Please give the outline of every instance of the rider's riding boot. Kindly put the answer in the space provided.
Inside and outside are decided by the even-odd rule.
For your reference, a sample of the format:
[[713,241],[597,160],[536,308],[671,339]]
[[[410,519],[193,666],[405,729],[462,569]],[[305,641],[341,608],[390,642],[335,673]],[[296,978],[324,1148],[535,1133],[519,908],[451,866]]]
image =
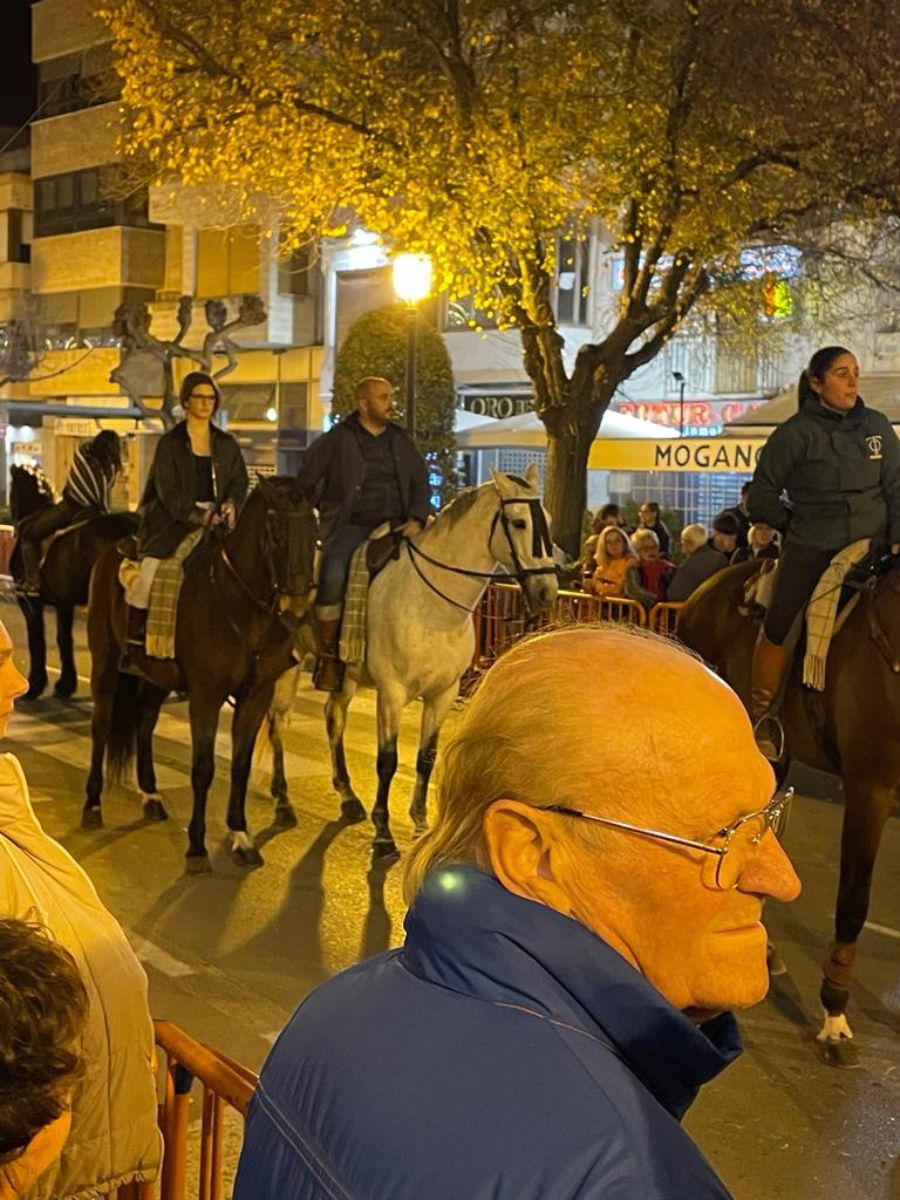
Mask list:
[[23,568],[23,578],[20,585],[20,590],[24,595],[35,597],[40,594],[40,545],[24,537],[21,541],[21,553]]
[[339,660],[338,650],[340,627],[341,623],[340,618],[332,619],[320,619],[318,624],[319,632],[320,651],[313,674],[313,684],[317,689],[330,692],[340,691],[343,684],[344,670],[345,664]]
[[784,675],[792,654],[792,648],[770,642],[761,629],[754,650],[751,669],[751,695],[750,714],[757,746],[768,760],[774,762],[780,761],[784,752],[784,734],[780,719],[777,701]]
[[129,605],[127,609],[127,620],[126,639],[119,665],[119,670],[124,673],[142,676],[146,662],[145,642],[147,619],[147,609],[136,608]]

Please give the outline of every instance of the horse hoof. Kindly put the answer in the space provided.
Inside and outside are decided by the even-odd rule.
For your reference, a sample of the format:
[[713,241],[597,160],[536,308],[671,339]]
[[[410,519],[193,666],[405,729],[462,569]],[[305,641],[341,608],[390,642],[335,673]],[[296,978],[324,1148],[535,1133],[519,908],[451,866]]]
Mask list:
[[144,818],[150,821],[164,821],[168,819],[168,814],[160,797],[150,797],[145,799],[142,805],[142,810]]
[[372,855],[373,861],[383,863],[396,861],[400,857],[399,852],[393,839],[389,838],[385,840],[377,840],[373,842],[372,849]]
[[349,824],[354,824],[364,821],[368,815],[364,807],[359,799],[354,797],[348,800],[344,800],[341,805],[341,814],[343,819]]
[[33,701],[39,699],[43,694],[47,685],[47,679],[42,682],[38,681],[34,683],[30,683],[28,688],[22,698],[27,701]]
[[853,1041],[845,1038],[837,1040],[827,1040],[817,1042],[821,1060],[827,1066],[845,1069],[850,1069],[859,1066],[859,1053]]
[[206,853],[197,855],[187,855],[185,861],[185,873],[188,875],[212,874],[212,869],[208,855]]
[[82,829],[89,830],[94,830],[102,828],[103,824],[101,808],[98,806],[85,807],[82,813],[81,825]]
[[238,846],[233,849],[231,857],[233,862],[237,865],[242,867],[253,868],[260,867],[264,864],[264,860],[261,854],[257,848],[253,846],[249,847]]
[[299,822],[295,811],[290,803],[286,802],[280,802],[276,807],[274,813],[273,822],[276,827],[282,829],[295,828]]
[[54,687],[54,693],[57,698],[62,699],[69,699],[74,695],[77,689],[77,681],[64,680],[61,678]]

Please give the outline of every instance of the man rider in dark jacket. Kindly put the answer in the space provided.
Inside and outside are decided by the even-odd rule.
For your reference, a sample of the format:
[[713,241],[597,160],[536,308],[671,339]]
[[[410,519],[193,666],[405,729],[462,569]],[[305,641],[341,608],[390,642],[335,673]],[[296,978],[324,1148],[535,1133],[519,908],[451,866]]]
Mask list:
[[313,681],[320,690],[339,691],[343,673],[338,653],[340,622],[350,563],[354,551],[378,525],[388,521],[402,537],[414,537],[423,530],[430,506],[426,464],[407,431],[392,420],[394,391],[388,380],[369,376],[356,385],[357,411],[313,442],[304,457],[297,479],[319,509],[320,530],[324,545],[316,603],[321,651]]

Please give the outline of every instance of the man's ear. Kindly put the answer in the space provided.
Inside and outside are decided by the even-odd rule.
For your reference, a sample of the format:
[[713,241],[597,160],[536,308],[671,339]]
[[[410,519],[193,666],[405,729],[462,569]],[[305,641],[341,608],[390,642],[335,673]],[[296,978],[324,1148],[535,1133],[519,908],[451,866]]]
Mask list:
[[567,915],[571,912],[571,901],[563,885],[554,876],[553,865],[559,855],[552,852],[558,848],[557,839],[550,823],[552,816],[542,814],[532,806],[513,799],[499,799],[489,807],[483,819],[483,832],[486,851],[495,877],[510,892],[545,905]]

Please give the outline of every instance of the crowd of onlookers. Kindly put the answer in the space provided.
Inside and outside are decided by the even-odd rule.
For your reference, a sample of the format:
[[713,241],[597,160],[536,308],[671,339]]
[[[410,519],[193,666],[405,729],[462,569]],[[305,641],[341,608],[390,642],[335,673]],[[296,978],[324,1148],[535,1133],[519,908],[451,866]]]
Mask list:
[[751,524],[747,510],[747,500],[750,484],[742,486],[739,503],[713,517],[709,531],[701,524],[689,524],[680,531],[680,547],[662,518],[659,503],[645,500],[638,509],[638,524],[629,529],[618,504],[606,503],[592,517],[592,531],[583,544],[581,559],[581,588],[603,598],[624,598],[638,601],[648,610],[659,602],[683,602],[705,581],[726,566],[758,558],[778,558],[780,536],[769,525]]

